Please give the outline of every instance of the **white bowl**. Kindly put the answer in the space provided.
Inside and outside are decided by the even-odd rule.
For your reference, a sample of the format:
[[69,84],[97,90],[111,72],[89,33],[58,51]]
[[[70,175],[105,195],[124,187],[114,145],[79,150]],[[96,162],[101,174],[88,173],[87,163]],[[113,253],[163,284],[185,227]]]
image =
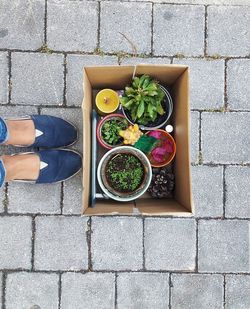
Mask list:
[[[135,200],[145,193],[149,186],[151,182],[152,176],[152,169],[149,161],[145,154],[141,151],[131,146],[121,146],[110,150],[103,156],[99,163],[97,171],[97,178],[100,186],[103,192],[110,198],[117,201],[124,202]],[[144,171],[145,175],[142,185],[138,189],[131,193],[126,193],[120,194],[116,192],[111,192],[105,185],[105,167],[109,160],[116,154],[120,154],[121,153],[132,154],[138,158],[141,162],[144,167]]]

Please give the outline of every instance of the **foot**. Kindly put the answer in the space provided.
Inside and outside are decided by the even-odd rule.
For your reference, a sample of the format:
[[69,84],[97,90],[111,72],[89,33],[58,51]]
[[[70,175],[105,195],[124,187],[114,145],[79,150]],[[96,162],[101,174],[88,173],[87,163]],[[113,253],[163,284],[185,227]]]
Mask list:
[[37,180],[38,177],[40,172],[40,159],[38,155],[36,154],[25,154],[23,155],[14,155],[16,156],[5,155],[0,158],[2,159],[6,172],[5,181],[22,180],[20,179],[31,180]]
[[9,136],[9,137],[5,144],[8,145],[17,145],[28,146],[34,143],[35,139],[35,129],[34,122],[31,120],[7,120],[6,122],[8,130]]

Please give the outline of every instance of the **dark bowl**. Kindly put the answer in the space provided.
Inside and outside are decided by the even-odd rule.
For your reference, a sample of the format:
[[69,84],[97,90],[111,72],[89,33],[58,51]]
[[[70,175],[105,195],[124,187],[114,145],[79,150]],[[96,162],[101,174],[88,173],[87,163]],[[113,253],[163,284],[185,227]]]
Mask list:
[[[165,112],[165,114],[163,115],[158,115],[155,121],[154,122],[150,122],[146,125],[139,125],[139,128],[142,130],[154,130],[160,128],[166,124],[170,117],[172,113],[173,109],[173,102],[171,96],[169,92],[166,88],[161,85],[160,86],[163,91],[164,91],[165,95],[165,97],[162,103],[162,106]],[[133,121],[131,117],[130,112],[122,107],[123,114],[124,114],[126,118],[131,124],[135,124],[136,122]]]

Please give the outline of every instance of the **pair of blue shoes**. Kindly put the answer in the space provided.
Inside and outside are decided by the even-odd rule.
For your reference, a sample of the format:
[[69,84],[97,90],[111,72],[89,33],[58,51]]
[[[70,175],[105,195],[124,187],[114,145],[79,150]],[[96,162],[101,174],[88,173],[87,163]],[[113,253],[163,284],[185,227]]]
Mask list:
[[[32,153],[39,155],[40,161],[40,167],[39,176],[36,181],[31,181],[37,183],[54,183],[64,181],[72,177],[79,172],[82,166],[82,159],[80,154],[73,150],[65,149],[55,149],[58,148],[62,148],[70,146],[74,144],[78,137],[78,132],[75,126],[70,123],[69,122],[57,117],[45,115],[33,115],[24,119],[26,120],[31,119],[34,124],[36,134],[35,140],[33,144],[28,146],[34,148],[46,148],[49,150],[40,150]],[[0,143],[3,143],[7,141],[9,136],[8,128],[6,123],[0,116]],[[0,158],[0,187],[4,181],[6,174],[5,168],[2,160]],[[25,145],[15,145],[13,146],[26,147]],[[22,180],[26,182],[28,180]]]

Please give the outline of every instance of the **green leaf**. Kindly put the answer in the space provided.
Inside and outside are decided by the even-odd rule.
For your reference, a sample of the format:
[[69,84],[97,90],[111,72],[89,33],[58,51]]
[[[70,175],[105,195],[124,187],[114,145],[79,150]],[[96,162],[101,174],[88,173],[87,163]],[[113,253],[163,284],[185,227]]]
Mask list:
[[146,78],[150,78],[149,77],[148,75],[143,75],[140,77],[139,86],[141,88]]
[[138,105],[137,115],[138,119],[139,117],[140,119],[143,114],[145,109],[145,104],[143,100],[141,100],[139,106]]
[[147,91],[157,91],[158,89],[158,85],[154,82],[150,83],[145,89]]
[[131,116],[133,121],[136,121],[137,117],[137,106],[135,106],[137,105],[133,106],[131,112]]
[[155,121],[157,117],[157,113],[154,113],[153,117],[152,118],[153,123]]
[[[129,98],[127,97],[120,97],[120,102],[122,105],[128,102],[129,100]],[[105,124],[106,124],[106,123],[105,122]]]
[[154,106],[153,108],[152,104],[148,104],[147,110],[150,117],[151,118],[153,118],[154,110]]
[[161,102],[164,98],[165,96],[165,93],[161,90],[163,89],[159,88],[158,93],[158,97]]
[[151,96],[157,96],[158,94],[158,92],[156,91],[148,91],[148,95]]
[[135,105],[135,101],[133,98],[131,99],[127,102],[125,104],[121,104],[124,105],[122,106],[128,109],[130,109],[130,108],[134,103]]
[[126,95],[130,94],[134,94],[135,93],[135,89],[131,87],[125,87],[125,91]]
[[139,77],[135,77],[133,80],[132,84],[134,88],[138,88],[140,80]]
[[163,108],[162,107],[161,103],[158,103],[156,109],[158,114],[163,115],[165,112]]
[[143,89],[147,89],[146,88],[149,84],[151,80],[152,79],[148,76],[147,76],[144,81],[142,87]]

